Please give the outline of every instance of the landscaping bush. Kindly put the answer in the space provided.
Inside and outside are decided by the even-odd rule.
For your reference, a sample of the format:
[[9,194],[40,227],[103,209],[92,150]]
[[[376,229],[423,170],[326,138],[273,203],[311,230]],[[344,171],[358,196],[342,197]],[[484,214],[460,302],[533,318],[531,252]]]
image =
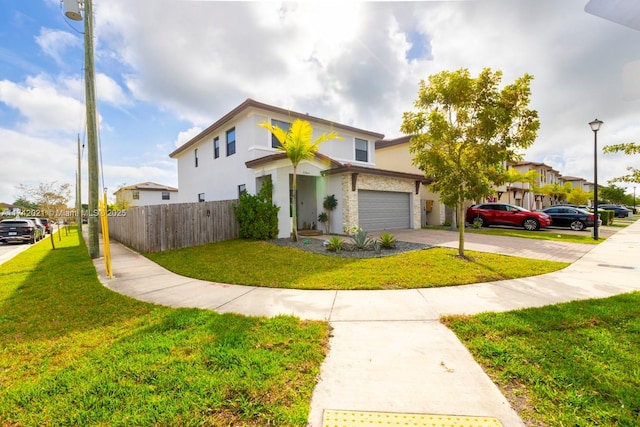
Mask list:
[[389,233],[384,233],[380,235],[379,239],[380,247],[386,249],[391,249],[395,247],[396,241],[396,240],[393,234]]
[[238,204],[233,207],[235,215],[239,222],[240,228],[240,236],[247,239],[264,240],[276,238],[279,232],[277,215],[280,208],[272,203],[272,191],[273,185],[271,181],[265,181],[260,190],[255,196],[243,191],[240,195]]

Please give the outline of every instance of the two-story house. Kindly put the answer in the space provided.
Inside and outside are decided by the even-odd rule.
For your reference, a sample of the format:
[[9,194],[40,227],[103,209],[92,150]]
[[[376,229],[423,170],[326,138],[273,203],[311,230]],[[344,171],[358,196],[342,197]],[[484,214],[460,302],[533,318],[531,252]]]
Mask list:
[[172,152],[170,157],[178,160],[178,181],[181,202],[190,202],[237,199],[242,190],[254,194],[260,190],[263,180],[271,180],[273,187],[273,203],[280,207],[278,222],[280,238],[289,236],[292,218],[290,207],[293,167],[285,154],[277,148],[279,143],[270,132],[258,125],[266,121],[287,130],[295,118],[308,121],[314,129],[314,138],[323,133],[336,131],[342,140],[332,140],[322,143],[314,159],[300,163],[297,170],[297,229],[317,225],[324,198],[334,194],[339,203],[330,216],[329,232],[342,233],[345,227],[359,226],[368,231],[419,228],[421,207],[419,193],[423,178],[421,174],[377,168],[375,142],[383,138],[381,134],[247,99],[193,138]]
[[116,204],[129,207],[157,205],[175,203],[179,203],[179,192],[177,188],[152,182],[146,182],[122,187],[113,193],[116,198]]

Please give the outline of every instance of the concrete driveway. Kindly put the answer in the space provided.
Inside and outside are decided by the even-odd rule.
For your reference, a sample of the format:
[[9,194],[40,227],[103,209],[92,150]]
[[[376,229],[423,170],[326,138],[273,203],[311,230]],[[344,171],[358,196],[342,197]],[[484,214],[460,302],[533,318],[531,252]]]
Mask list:
[[[565,262],[573,262],[579,259],[595,246],[586,244],[552,241],[474,233],[465,233],[465,250],[469,250],[538,259]],[[458,231],[430,229],[421,229],[417,230],[394,230],[390,231],[398,240],[458,249]],[[567,234],[565,229],[549,229],[532,233],[557,233]],[[603,238],[608,235],[600,233]],[[588,231],[581,234],[589,233]]]

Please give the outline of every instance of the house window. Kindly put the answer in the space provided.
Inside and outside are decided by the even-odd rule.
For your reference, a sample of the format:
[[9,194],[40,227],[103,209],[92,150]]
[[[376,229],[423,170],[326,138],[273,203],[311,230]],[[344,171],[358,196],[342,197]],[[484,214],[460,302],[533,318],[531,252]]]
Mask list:
[[198,150],[197,147],[194,151],[194,155],[195,165],[196,169],[198,166]]
[[227,153],[227,157],[228,156],[235,154],[236,150],[236,145],[235,128],[232,128],[226,132]]
[[205,200],[205,193],[199,193],[198,196],[198,202],[204,202]]
[[[271,124],[280,128],[286,132],[288,132],[290,128],[291,124],[287,122],[281,121],[275,119],[271,119]],[[276,148],[281,147],[281,144],[279,140],[272,134],[272,143],[271,141],[272,148]]]
[[219,137],[215,137],[213,141],[214,151],[214,159],[217,158],[219,158],[220,152],[220,146]]
[[140,196],[139,191],[133,191],[132,195],[132,199],[135,200],[139,200]]
[[368,160],[368,141],[362,139],[356,138],[355,139],[355,160],[358,161],[367,162]]
[[243,192],[246,192],[246,185],[244,184],[240,184],[242,185],[238,185],[238,193],[239,197]]
[[170,192],[168,191],[162,191],[162,200],[170,200]]

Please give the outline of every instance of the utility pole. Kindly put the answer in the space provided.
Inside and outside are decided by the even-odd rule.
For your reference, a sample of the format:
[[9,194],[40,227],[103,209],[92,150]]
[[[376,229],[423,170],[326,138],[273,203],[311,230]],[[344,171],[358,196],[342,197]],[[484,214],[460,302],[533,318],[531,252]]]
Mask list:
[[81,186],[81,153],[80,136],[78,133],[77,148],[77,169],[76,192],[76,219],[78,227],[78,231],[81,236],[82,233],[82,212],[81,193],[82,195]]
[[94,53],[93,44],[93,23],[92,0],[84,0],[85,20],[84,18],[85,58],[85,88],[87,124],[88,158],[88,192],[89,196],[88,201],[88,245],[90,257],[94,259],[99,257],[98,214],[99,190],[97,127],[95,79]]
[[92,0],[64,0],[65,14],[69,19],[77,21],[82,20],[80,12],[80,2],[84,7],[85,88],[85,93],[88,151],[88,210],[87,214],[88,226],[88,247],[91,258],[99,258],[99,251],[98,220],[99,186],[98,161],[97,126],[94,56],[93,41],[93,23]]

